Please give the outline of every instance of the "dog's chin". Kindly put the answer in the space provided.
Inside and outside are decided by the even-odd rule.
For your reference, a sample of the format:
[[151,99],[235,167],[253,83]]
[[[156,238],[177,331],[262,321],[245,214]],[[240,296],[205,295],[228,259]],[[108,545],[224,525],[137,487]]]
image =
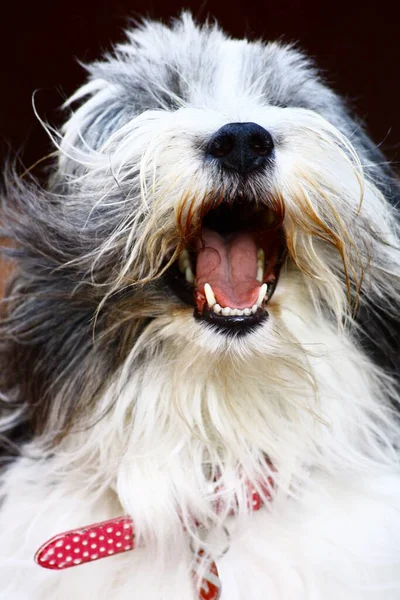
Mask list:
[[265,202],[247,198],[242,195],[231,198],[224,197],[207,210],[192,233],[179,257],[168,270],[167,279],[169,288],[187,307],[191,307],[193,317],[198,323],[207,325],[209,330],[229,338],[248,336],[260,328],[269,318],[268,305],[278,285],[281,267],[287,254],[281,216],[275,212]]

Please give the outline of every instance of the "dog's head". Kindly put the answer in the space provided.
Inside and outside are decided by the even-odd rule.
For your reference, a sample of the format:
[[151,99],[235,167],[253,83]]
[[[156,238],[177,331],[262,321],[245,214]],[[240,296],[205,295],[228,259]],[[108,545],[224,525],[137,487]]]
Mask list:
[[340,99],[322,84],[314,67],[297,50],[274,43],[266,44],[228,39],[217,27],[198,28],[187,15],[170,28],[150,22],[128,34],[128,42],[118,46],[113,57],[89,67],[90,81],[71,99],[69,106],[85,100],[65,125],[60,147],[60,163],[54,180],[78,206],[71,216],[76,231],[93,231],[92,245],[86,254],[93,283],[102,285],[103,299],[128,289],[132,291],[130,310],[139,317],[160,318],[165,325],[175,322],[175,334],[214,348],[262,348],[266,352],[286,310],[307,317],[319,311],[341,323],[357,309],[363,285],[365,299],[373,303],[386,287],[393,236],[391,211],[382,193],[389,180],[380,165],[382,159],[356,123],[350,119]]
[[[20,270],[13,289],[10,316],[4,327],[7,365],[3,371],[3,388],[22,405],[19,413],[52,436],[101,417],[113,406],[112,426],[102,429],[102,453],[123,442],[128,422],[137,445],[150,448],[156,439],[163,439],[163,452],[187,442],[178,417],[209,443],[208,452],[220,458],[223,445],[242,460],[250,446],[278,461],[282,454],[282,438],[292,450],[300,437],[313,438],[309,415],[318,412],[315,397],[322,398],[322,419],[343,421],[357,393],[374,413],[365,379],[356,376],[367,364],[351,341],[358,330],[368,333],[369,324],[354,320],[357,313],[377,307],[392,314],[399,294],[398,253],[394,201],[399,190],[379,151],[350,116],[340,98],[324,85],[310,61],[293,47],[228,39],[217,26],[197,27],[186,14],[170,28],[150,22],[128,33],[128,39],[103,61],[89,66],[90,79],[66,104],[71,113],[61,135],[49,130],[59,150],[59,160],[47,190],[31,190],[19,182],[11,184],[5,220],[20,249]],[[342,352],[348,352],[347,370],[336,361]],[[198,445],[198,460],[205,447]]]

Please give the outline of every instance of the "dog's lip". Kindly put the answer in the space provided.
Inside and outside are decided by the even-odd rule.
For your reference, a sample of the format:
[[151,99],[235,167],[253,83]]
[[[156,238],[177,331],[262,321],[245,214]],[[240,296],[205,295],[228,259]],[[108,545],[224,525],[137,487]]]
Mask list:
[[195,319],[206,323],[221,333],[229,335],[240,336],[248,333],[267,320],[269,315],[264,305],[257,308],[257,311],[248,316],[226,316],[216,313],[208,307],[204,308],[201,315],[195,307],[194,316]]

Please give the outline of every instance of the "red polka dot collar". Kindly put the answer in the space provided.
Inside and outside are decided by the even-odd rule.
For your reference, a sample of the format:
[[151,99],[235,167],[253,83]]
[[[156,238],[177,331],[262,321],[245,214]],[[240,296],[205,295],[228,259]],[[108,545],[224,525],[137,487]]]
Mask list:
[[[133,523],[130,517],[125,516],[116,518],[65,532],[53,537],[42,545],[35,554],[35,562],[42,567],[54,570],[62,570],[135,549],[135,536]],[[220,597],[221,585],[216,564],[212,559],[207,571],[203,576],[199,589],[199,600],[216,600]],[[253,511],[257,511],[263,506],[263,498],[270,500],[273,486],[273,481],[269,478],[267,484],[262,487],[262,496],[252,485],[248,484],[249,507]],[[196,558],[198,560],[203,556],[204,552],[200,550]],[[196,576],[194,572],[192,577],[196,582]]]

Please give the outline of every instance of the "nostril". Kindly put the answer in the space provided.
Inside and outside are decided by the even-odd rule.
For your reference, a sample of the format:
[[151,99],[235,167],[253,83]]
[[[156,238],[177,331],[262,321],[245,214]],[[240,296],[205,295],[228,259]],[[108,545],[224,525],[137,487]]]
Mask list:
[[233,136],[227,134],[223,134],[216,137],[211,143],[208,150],[211,155],[216,158],[221,158],[226,156],[231,153],[234,148],[235,144],[235,140]]
[[270,154],[273,147],[273,141],[271,136],[266,130],[262,134],[256,133],[252,134],[249,139],[249,148],[259,156],[266,156]]

